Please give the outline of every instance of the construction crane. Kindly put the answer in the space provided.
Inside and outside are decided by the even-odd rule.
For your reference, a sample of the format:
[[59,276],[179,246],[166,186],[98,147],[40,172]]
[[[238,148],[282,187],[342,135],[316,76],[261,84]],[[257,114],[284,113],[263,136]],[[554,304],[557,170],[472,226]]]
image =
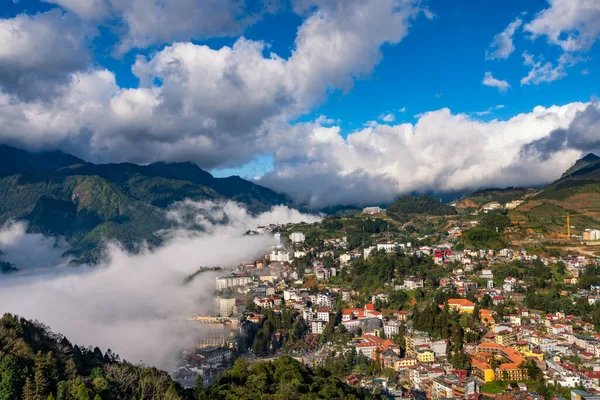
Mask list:
[[585,216],[595,215],[600,213],[600,212],[595,212],[576,214],[570,214],[568,211],[566,215],[567,236],[567,237],[571,239],[571,223],[570,218],[572,217]]

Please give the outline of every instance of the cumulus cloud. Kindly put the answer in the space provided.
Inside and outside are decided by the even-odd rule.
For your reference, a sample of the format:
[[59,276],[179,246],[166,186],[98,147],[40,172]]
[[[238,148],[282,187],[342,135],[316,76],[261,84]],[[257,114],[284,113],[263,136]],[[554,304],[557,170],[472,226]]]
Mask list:
[[536,14],[535,18],[524,26],[524,30],[531,33],[534,39],[541,36],[546,36],[549,43],[561,46],[564,51],[572,52],[575,51],[588,51],[596,41],[600,35],[600,2],[593,0],[548,0],[549,7]]
[[0,19],[0,93],[13,94],[22,99],[29,100],[49,97],[55,95],[62,85],[68,82],[68,74],[87,68],[89,61],[89,55],[85,42],[85,36],[88,32],[77,18],[70,14],[64,14],[56,9],[51,11],[34,15],[21,14],[9,19]]
[[[246,211],[237,204],[191,203],[174,207],[171,211],[174,218],[181,207],[196,208],[194,217],[202,215],[202,226],[207,229],[204,233],[188,230],[184,226],[171,233],[166,245],[152,251],[145,250],[135,255],[129,254],[116,245],[110,247],[108,261],[96,267],[46,269],[37,275],[17,273],[0,281],[0,312],[16,313],[27,318],[38,319],[56,331],[64,334],[75,343],[97,345],[105,350],[110,348],[129,361],[136,362],[141,361],[167,369],[180,350],[194,348],[197,340],[203,333],[200,326],[191,324],[185,319],[196,313],[212,312],[212,294],[215,289],[215,277],[225,272],[202,274],[185,287],[183,279],[203,266],[219,266],[231,268],[265,254],[273,240],[267,236],[243,236],[242,233],[258,224],[307,220],[312,221],[315,217],[310,216],[302,217],[298,212],[279,207],[257,217],[249,217]],[[210,221],[228,221],[223,225],[214,224]]]
[[27,223],[21,221],[17,222],[11,221],[3,225],[0,229],[0,261],[8,262],[20,270],[41,268],[45,266],[66,265],[70,259],[62,256],[69,248],[68,243],[62,238],[48,237],[39,233],[27,233]]
[[56,4],[75,13],[85,20],[111,26],[120,25],[120,37],[119,52],[125,52],[133,48],[145,48],[152,45],[176,41],[182,41],[194,39],[205,39],[211,37],[236,36],[242,33],[246,27],[260,19],[263,15],[278,10],[277,2],[268,0],[253,2],[241,0],[174,0],[155,1],[137,0],[45,0],[46,2]]
[[531,67],[531,69],[527,76],[523,77],[520,81],[521,85],[538,84],[546,82],[547,83],[564,78],[567,74],[566,69],[584,60],[582,57],[572,55],[568,53],[565,53],[560,56],[555,67],[551,62],[545,62],[541,56],[536,62],[534,56],[524,51],[523,55],[524,61],[524,65]]
[[579,111],[583,111],[589,104],[572,103],[563,106],[537,107],[531,112],[520,114],[508,120],[481,121],[462,114],[452,114],[448,108],[425,113],[415,124],[377,125],[352,132],[344,138],[340,126],[326,127],[311,123],[294,125],[288,135],[296,139],[293,146],[281,146],[275,154],[275,170],[261,178],[261,184],[284,191],[296,199],[316,207],[334,204],[378,204],[392,201],[400,193],[423,192],[443,192],[501,186],[535,185],[553,180],[568,168],[582,153],[577,149],[567,149],[544,160],[522,153],[522,146],[545,137],[557,129],[567,129]]
[[486,86],[494,87],[496,88],[502,93],[506,92],[510,85],[507,81],[503,80],[495,79],[497,78],[493,77],[491,72],[486,72],[482,81],[482,84]]
[[527,154],[539,156],[542,159],[547,159],[558,153],[569,149],[581,152],[600,152],[600,118],[600,105],[596,102],[590,104],[584,109],[576,113],[576,116],[568,127],[554,130],[546,136],[531,142],[523,147],[523,152]]
[[71,73],[60,94],[51,99],[50,104],[42,106],[33,101],[23,101],[8,93],[0,93],[0,140],[27,147],[59,147],[95,161],[129,161],[144,163],[160,160],[180,161],[191,160],[206,168],[237,166],[271,150],[274,139],[287,122],[311,110],[335,90],[347,91],[351,89],[355,79],[368,76],[381,58],[380,47],[384,44],[396,44],[406,36],[410,21],[422,11],[417,1],[383,0],[356,0],[346,3],[318,1],[299,28],[293,52],[287,60],[271,53],[265,56],[266,44],[241,38],[232,45],[216,49],[191,43],[177,42],[148,57],[138,57],[132,69],[141,82],[140,88],[123,89],[118,87],[113,73],[105,70],[80,71]]
[[486,59],[490,60],[501,59],[507,59],[515,49],[513,42],[513,36],[518,28],[522,25],[522,21],[519,17],[512,21],[504,31],[494,36],[493,41],[490,45],[490,49],[486,51]]

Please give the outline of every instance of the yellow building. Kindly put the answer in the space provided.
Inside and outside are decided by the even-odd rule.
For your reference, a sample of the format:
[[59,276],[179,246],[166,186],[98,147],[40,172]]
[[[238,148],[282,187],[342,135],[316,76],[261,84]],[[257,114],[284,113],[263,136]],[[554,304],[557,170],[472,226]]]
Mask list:
[[429,349],[420,349],[416,351],[418,352],[416,357],[418,362],[425,363],[434,362],[435,360],[435,355],[433,351]]
[[525,351],[521,352],[522,355],[527,358],[532,358],[532,357],[542,361],[544,360],[544,356],[542,352],[538,350],[532,350],[528,349]]
[[475,305],[472,301],[465,299],[449,299],[448,302],[448,306],[450,310],[455,310],[461,313],[467,313],[472,314],[474,311]]
[[472,372],[473,376],[485,383],[491,382],[495,379],[495,375],[493,370],[490,364],[477,360],[473,359],[471,364]]
[[495,372],[495,377],[500,380],[507,381],[523,381],[528,379],[527,370],[519,367],[519,365],[512,363],[506,363],[500,365],[498,369]]
[[510,346],[516,342],[517,336],[515,332],[507,329],[507,330],[502,331],[495,334],[495,342],[503,346]]
[[514,344],[510,346],[512,348],[520,353],[525,356],[525,354],[523,354],[529,350],[529,346],[528,342],[523,340],[519,340]]
[[396,371],[417,365],[417,359],[415,358],[403,358],[395,361],[394,366],[394,368]]

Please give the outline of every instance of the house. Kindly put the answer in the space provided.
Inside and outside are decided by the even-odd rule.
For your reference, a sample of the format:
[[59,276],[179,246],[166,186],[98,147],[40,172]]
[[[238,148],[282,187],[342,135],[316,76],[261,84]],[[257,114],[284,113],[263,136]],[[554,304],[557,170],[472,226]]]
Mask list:
[[450,310],[454,310],[459,312],[460,313],[469,313],[469,314],[473,313],[475,306],[475,305],[472,301],[465,299],[449,299],[447,303]]
[[373,206],[375,207],[367,207],[363,208],[362,213],[365,214],[371,214],[369,215],[381,213],[385,211],[385,210],[378,206]]
[[485,269],[481,271],[481,278],[484,279],[493,279],[494,276],[492,271],[488,269]]
[[409,277],[405,279],[404,280],[404,284],[403,286],[405,290],[414,290],[418,288],[422,288],[424,287],[424,283],[423,279],[418,278],[414,277]]

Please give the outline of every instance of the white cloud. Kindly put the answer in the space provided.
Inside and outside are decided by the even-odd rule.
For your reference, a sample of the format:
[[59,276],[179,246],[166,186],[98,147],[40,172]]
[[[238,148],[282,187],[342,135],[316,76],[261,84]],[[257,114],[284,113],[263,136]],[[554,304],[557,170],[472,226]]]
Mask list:
[[125,52],[133,48],[145,48],[152,45],[194,39],[204,39],[212,37],[235,36],[240,35],[246,27],[258,21],[264,14],[277,11],[273,1],[260,1],[252,3],[241,0],[166,0],[158,1],[136,0],[44,0],[47,2],[56,4],[79,15],[83,19],[99,24],[113,27],[119,25],[121,35],[119,47],[119,52]]
[[89,55],[85,43],[86,28],[71,14],[62,14],[58,9],[47,12],[34,15],[28,15],[22,14],[10,19],[0,19],[0,91],[17,95],[22,98],[31,99],[45,98],[55,95],[60,86],[68,81],[68,74],[88,67]]
[[109,0],[42,0],[48,3],[56,4],[67,10],[69,10],[80,16],[81,18],[95,20],[104,18],[108,16],[110,12],[110,7]]
[[384,113],[379,116],[379,119],[385,122],[394,122],[396,118],[394,114],[392,113]]
[[316,124],[301,124],[291,127],[288,136],[295,138],[293,145],[282,147],[275,153],[275,171],[261,178],[261,184],[284,191],[297,200],[306,202],[315,207],[334,204],[375,204],[392,201],[398,194],[419,191],[443,192],[487,187],[535,185],[555,179],[581,155],[581,150],[569,149],[555,154],[541,162],[537,157],[521,155],[523,145],[547,136],[556,129],[568,127],[578,112],[586,108],[586,103],[572,103],[563,106],[537,107],[530,113],[520,114],[506,121],[496,120],[484,122],[462,114],[452,114],[448,109],[426,112],[415,124],[379,125],[352,132],[344,140],[339,127],[323,127]]
[[504,105],[498,105],[493,107],[489,107],[485,110],[471,113],[474,115],[481,116],[483,116],[492,114],[493,110],[496,110],[504,108]]
[[548,0],[549,8],[543,10],[537,14],[534,19],[524,26],[524,30],[530,32],[534,39],[540,36],[547,36],[548,42],[561,46],[564,51],[588,51],[596,41],[600,35],[600,3],[596,0]]
[[558,59],[556,67],[550,62],[544,62],[543,57],[540,57],[536,62],[534,57],[526,52],[524,52],[523,55],[524,61],[524,65],[532,67],[527,76],[523,77],[520,82],[523,85],[533,84],[536,85],[545,82],[549,83],[563,78],[567,75],[566,68],[574,65],[583,60],[583,58],[566,53],[562,54]]
[[[195,348],[197,338],[202,332],[202,325],[189,324],[185,319],[196,313],[212,312],[212,294],[215,289],[215,277],[228,272],[205,273],[194,279],[190,285],[182,286],[183,279],[202,266],[219,266],[228,269],[266,254],[273,240],[268,236],[242,236],[243,232],[259,224],[307,220],[314,221],[315,217],[303,217],[296,211],[280,207],[253,218],[236,204],[187,203],[176,207],[194,208],[195,212],[188,210],[190,216],[202,221],[207,233],[198,233],[181,229],[170,233],[170,238],[165,245],[153,251],[146,250],[136,255],[128,254],[117,246],[111,246],[108,261],[94,268],[53,268],[40,271],[35,275],[28,273],[16,273],[0,280],[0,313],[9,312],[31,319],[38,319],[79,345],[96,345],[104,350],[111,349],[133,363],[140,361],[168,369],[179,350]],[[230,222],[224,226],[213,225],[207,221],[226,219]]]
[[587,75],[589,74],[589,70],[588,69],[584,69],[582,70],[581,71],[581,75]]
[[490,46],[490,49],[486,51],[486,59],[490,60],[501,59],[507,59],[515,49],[513,42],[513,36],[517,29],[522,25],[522,21],[519,17],[512,21],[504,31],[494,36],[493,41]]
[[17,222],[10,221],[0,228],[0,261],[11,263],[20,270],[33,269],[51,265],[65,265],[71,260],[62,254],[69,249],[69,245],[64,239],[60,238],[47,237],[39,233],[27,233],[27,223],[21,221]]
[[507,81],[497,79],[492,76],[491,72],[486,72],[483,79],[482,84],[486,86],[494,87],[496,88],[502,93],[506,92],[510,85]]
[[95,161],[130,161],[144,163],[159,160],[191,160],[206,168],[237,166],[269,151],[285,123],[311,110],[335,90],[347,91],[351,89],[355,79],[368,76],[381,58],[380,47],[384,44],[396,44],[407,34],[410,20],[420,12],[418,1],[382,0],[354,0],[341,6],[324,0],[308,16],[298,30],[293,53],[287,60],[273,54],[264,57],[265,43],[239,38],[232,47],[225,46],[217,50],[192,43],[175,43],[148,57],[138,57],[132,69],[141,82],[140,88],[120,89],[112,73],[101,70],[71,73],[61,92],[43,107],[32,101],[21,101],[6,93],[0,93],[0,103],[7,105],[0,110],[0,139],[16,145],[32,147],[59,147]]
[[406,107],[403,107],[397,111],[401,113],[407,112],[405,111],[407,110]]

